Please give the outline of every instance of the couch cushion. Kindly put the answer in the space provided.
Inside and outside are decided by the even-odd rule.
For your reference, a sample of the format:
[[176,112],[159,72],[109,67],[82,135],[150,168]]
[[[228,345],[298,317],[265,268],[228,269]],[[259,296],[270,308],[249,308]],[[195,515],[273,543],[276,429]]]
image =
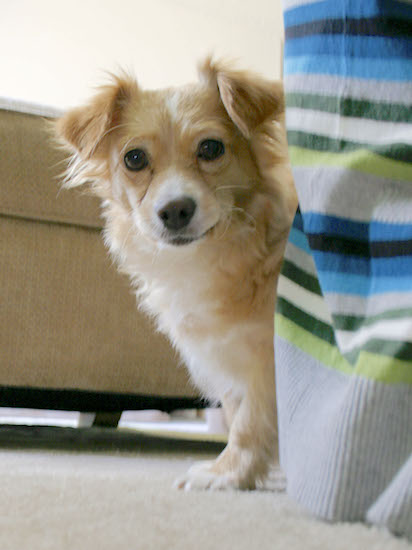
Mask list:
[[0,195],[0,215],[71,224],[99,228],[103,225],[99,215],[99,206],[96,198],[87,195],[81,190],[72,191],[60,189],[62,177],[65,167],[65,154],[54,146],[47,129],[46,119],[41,116],[0,108],[0,141],[2,149],[0,157],[0,172],[1,176]]

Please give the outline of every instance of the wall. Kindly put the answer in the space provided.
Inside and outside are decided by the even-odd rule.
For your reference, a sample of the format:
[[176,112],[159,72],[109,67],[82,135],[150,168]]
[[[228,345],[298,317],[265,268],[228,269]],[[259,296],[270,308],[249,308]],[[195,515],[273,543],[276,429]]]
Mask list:
[[196,77],[195,65],[198,58],[209,53],[237,59],[239,66],[256,70],[270,77],[279,77],[281,70],[281,48],[282,24],[280,0],[74,0],[63,2],[52,0],[9,0],[3,3],[0,24],[0,96],[65,108],[83,101],[90,95],[93,86],[106,81],[105,71],[123,67],[133,71],[144,87],[158,87],[184,83]]

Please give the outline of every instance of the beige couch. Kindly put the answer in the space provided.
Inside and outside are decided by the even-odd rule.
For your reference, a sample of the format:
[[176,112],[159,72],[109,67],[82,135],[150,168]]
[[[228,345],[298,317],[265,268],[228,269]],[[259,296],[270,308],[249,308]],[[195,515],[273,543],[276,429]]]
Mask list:
[[134,297],[126,280],[117,273],[106,253],[101,238],[101,222],[96,200],[77,191],[59,190],[59,175],[64,168],[64,155],[51,146],[42,116],[19,111],[3,102],[0,116],[0,406],[10,406],[88,411],[118,411],[128,409],[155,408],[166,410],[199,405],[195,392],[189,382],[184,368],[179,365],[175,354],[165,339],[154,331],[149,321],[137,310]]

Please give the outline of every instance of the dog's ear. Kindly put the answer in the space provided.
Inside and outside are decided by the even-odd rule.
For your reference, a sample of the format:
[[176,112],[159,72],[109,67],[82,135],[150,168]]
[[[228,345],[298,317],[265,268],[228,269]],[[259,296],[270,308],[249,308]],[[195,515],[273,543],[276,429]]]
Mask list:
[[122,110],[132,95],[138,91],[136,80],[126,75],[119,77],[112,76],[114,82],[100,88],[98,92],[87,105],[70,110],[55,122],[55,132],[59,140],[72,149],[85,161],[98,154],[103,148],[105,136],[120,123]]
[[232,120],[245,137],[249,137],[261,124],[269,120],[278,120],[284,112],[284,94],[281,82],[267,80],[250,72],[232,70],[220,62],[214,62],[209,57],[198,66],[201,80],[211,86],[217,86],[221,100],[227,112]]

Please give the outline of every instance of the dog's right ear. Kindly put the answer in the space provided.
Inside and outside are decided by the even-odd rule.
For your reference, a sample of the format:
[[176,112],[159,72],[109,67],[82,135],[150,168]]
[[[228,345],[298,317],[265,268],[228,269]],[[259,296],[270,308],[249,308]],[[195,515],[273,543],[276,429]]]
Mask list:
[[98,155],[104,150],[105,138],[120,122],[122,110],[130,99],[138,90],[137,82],[126,74],[119,77],[114,77],[111,84],[101,87],[98,93],[87,105],[70,110],[55,122],[54,129],[59,141],[79,155],[80,159],[87,160]]

